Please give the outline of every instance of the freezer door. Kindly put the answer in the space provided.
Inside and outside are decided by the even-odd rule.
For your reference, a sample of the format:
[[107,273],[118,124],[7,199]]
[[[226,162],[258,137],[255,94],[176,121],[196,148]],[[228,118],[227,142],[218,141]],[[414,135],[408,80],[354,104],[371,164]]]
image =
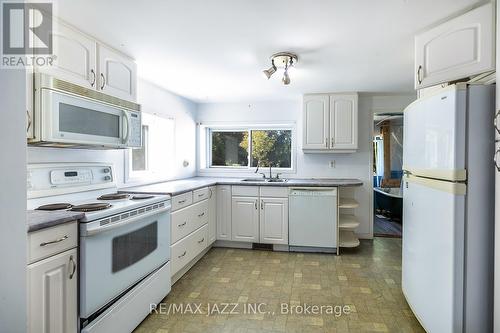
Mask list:
[[413,312],[425,330],[430,333],[453,333],[462,332],[463,288],[464,267],[463,263],[464,243],[465,184],[437,181],[415,177],[404,177],[403,214],[403,247],[402,270],[402,286],[403,292]]
[[465,180],[466,176],[465,172],[466,116],[466,97],[467,89],[465,85],[453,85],[439,91],[438,93],[424,97],[412,103],[404,111],[404,145],[403,168],[415,175],[446,180]]

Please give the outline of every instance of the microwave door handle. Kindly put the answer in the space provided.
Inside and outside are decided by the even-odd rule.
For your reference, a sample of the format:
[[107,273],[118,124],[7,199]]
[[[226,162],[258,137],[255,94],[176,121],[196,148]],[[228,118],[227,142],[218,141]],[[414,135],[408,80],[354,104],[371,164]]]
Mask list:
[[124,130],[125,135],[123,139],[123,143],[126,144],[129,138],[130,133],[130,129],[131,129],[129,125],[130,121],[129,115],[128,112],[124,111],[124,120],[125,118],[124,126],[125,132]]

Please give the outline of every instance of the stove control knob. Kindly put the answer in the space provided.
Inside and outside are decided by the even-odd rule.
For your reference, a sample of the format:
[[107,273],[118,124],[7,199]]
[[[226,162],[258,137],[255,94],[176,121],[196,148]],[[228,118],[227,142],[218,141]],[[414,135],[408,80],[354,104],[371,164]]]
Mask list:
[[111,179],[111,177],[109,176],[105,176],[104,179],[106,181],[110,181]]
[[110,171],[110,169],[108,168],[104,168],[103,171],[105,173],[109,173]]

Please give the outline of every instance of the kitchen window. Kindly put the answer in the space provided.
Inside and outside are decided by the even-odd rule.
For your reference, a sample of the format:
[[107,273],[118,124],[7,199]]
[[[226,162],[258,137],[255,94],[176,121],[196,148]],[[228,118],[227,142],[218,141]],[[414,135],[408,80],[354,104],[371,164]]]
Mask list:
[[142,112],[142,118],[143,128],[142,135],[142,148],[129,149],[125,157],[126,163],[126,182],[140,182],[152,180],[159,180],[168,179],[171,175],[173,171],[173,157],[175,153],[174,149],[175,135],[175,119]]
[[205,170],[223,168],[234,170],[243,170],[254,169],[258,166],[263,168],[271,166],[275,168],[287,170],[292,170],[293,166],[293,159],[294,135],[293,126],[271,126],[239,127],[229,128],[211,126],[201,129],[206,132],[205,140],[206,152],[206,159]]

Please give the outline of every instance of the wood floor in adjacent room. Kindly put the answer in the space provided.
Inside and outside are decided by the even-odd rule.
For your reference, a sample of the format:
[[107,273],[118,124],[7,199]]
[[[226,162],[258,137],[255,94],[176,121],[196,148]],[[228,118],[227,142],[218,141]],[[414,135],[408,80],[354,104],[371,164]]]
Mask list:
[[[376,238],[372,241],[363,241],[358,249],[344,250],[341,256],[322,254],[293,253],[214,248],[174,285],[170,294],[165,298],[163,313],[153,314],[146,318],[135,331],[136,333],[209,332],[357,332],[424,332],[408,307],[401,290],[401,239],[391,238]],[[299,314],[281,313],[288,308],[302,306],[307,305],[324,305],[322,314]],[[262,313],[243,313],[250,305],[261,304]],[[177,310],[192,308],[188,313],[167,314],[173,309],[172,304],[177,304]],[[220,312],[226,303],[232,303],[226,311],[232,310],[233,314]],[[194,313],[198,305],[203,314]]]

